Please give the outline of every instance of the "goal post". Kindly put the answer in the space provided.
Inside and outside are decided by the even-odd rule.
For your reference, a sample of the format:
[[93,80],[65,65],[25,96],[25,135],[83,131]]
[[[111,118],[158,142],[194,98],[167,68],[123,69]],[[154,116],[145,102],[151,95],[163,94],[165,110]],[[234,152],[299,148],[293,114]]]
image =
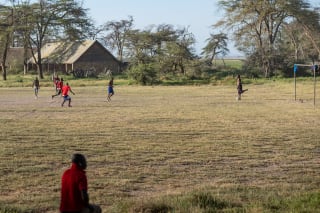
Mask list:
[[313,97],[314,101],[313,100],[314,104],[315,107],[316,102],[316,71],[318,70],[319,66],[314,64],[313,65],[299,64],[294,64],[293,70],[294,72],[294,86],[295,102],[296,100],[296,74],[298,70],[298,67],[309,67],[311,68],[313,72],[314,84],[314,99]]

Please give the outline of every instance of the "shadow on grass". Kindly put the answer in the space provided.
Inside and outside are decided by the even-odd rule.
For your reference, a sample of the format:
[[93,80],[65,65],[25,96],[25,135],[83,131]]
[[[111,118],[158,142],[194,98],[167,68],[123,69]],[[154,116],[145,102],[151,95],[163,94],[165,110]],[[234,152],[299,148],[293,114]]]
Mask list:
[[0,208],[0,213],[34,213],[34,211],[29,211],[16,208],[3,206],[1,207]]
[[173,208],[167,205],[168,204],[160,203],[147,203],[140,206],[136,207],[135,207],[133,212],[146,213],[168,213],[173,211]]
[[226,209],[231,209],[236,207],[236,208],[240,207],[241,209],[241,205],[239,204],[235,204],[225,201],[218,199],[212,196],[212,194],[205,192],[199,192],[201,193],[194,194],[192,197],[192,201],[191,201],[194,206],[198,206],[199,208],[205,210],[203,211],[207,213],[211,212],[215,212],[220,211]]

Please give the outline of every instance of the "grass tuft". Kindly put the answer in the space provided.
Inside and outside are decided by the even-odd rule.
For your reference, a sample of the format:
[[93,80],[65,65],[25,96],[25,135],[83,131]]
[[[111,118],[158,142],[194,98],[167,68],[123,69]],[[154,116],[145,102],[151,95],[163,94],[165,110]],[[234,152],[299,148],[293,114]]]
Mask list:
[[214,209],[221,210],[229,207],[229,203],[225,202],[213,197],[210,193],[205,192],[201,192],[201,193],[196,194],[193,196],[192,203],[197,206],[198,206],[202,209],[207,209],[216,210]]
[[167,213],[172,211],[173,209],[172,207],[167,205],[168,204],[162,203],[154,203],[151,202],[142,204],[141,205],[134,208],[133,212],[138,213]]

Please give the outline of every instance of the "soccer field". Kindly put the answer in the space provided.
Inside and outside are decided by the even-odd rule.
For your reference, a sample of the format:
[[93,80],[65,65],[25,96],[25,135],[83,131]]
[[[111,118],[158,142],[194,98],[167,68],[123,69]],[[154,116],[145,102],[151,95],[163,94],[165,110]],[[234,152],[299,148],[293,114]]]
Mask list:
[[60,179],[63,171],[69,167],[71,155],[76,152],[82,153],[87,157],[88,165],[87,171],[90,201],[101,206],[104,212],[121,212],[136,208],[153,199],[170,204],[178,213],[193,208],[192,212],[202,212],[200,207],[185,204],[181,206],[177,202],[165,200],[169,196],[176,196],[191,193],[195,191],[208,191],[218,198],[236,204],[236,208],[242,208],[253,212],[268,209],[265,205],[288,197],[298,197],[310,193],[319,193],[320,179],[320,103],[313,106],[313,86],[309,84],[298,87],[298,101],[294,101],[293,83],[273,83],[258,85],[244,85],[244,89],[250,89],[243,96],[241,101],[236,101],[237,92],[235,86],[156,86],[152,87],[130,86],[116,86],[114,95],[111,102],[107,102],[106,87],[72,87],[76,95],[71,94],[73,107],[61,107],[62,98],[55,97],[52,101],[53,87],[42,87],[39,92],[39,99],[34,99],[32,88],[0,88],[0,121],[1,125],[0,138],[0,210],[5,208],[16,211],[57,212],[60,193]]

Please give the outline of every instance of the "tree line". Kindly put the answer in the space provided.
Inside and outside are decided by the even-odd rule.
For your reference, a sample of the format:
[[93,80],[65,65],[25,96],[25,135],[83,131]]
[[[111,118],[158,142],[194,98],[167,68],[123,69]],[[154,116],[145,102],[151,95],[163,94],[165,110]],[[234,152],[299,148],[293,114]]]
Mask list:
[[214,25],[216,27],[222,27],[227,31],[232,32],[232,37],[236,42],[238,49],[246,54],[247,58],[247,69],[257,69],[267,77],[274,75],[278,71],[286,73],[289,68],[292,69],[294,63],[306,63],[311,60],[313,64],[319,60],[320,48],[320,27],[319,8],[312,7],[308,1],[301,0],[220,0],[219,4],[226,13],[226,17]]
[[6,80],[7,73],[5,63],[9,47],[24,47],[25,60],[30,52],[36,63],[39,77],[43,79],[41,49],[46,43],[56,41],[75,41],[85,39],[97,39],[114,52],[121,63],[129,66],[122,66],[129,77],[142,84],[148,84],[156,82],[169,76],[194,78],[206,76],[206,73],[214,73],[216,67],[212,62],[219,56],[224,57],[229,53],[228,40],[234,40],[238,50],[245,54],[246,60],[241,72],[249,76],[253,75],[269,77],[275,75],[288,75],[294,63],[306,63],[310,61],[314,64],[319,60],[320,46],[320,20],[319,8],[314,7],[304,0],[219,0],[218,4],[225,13],[222,19],[212,25],[211,33],[200,55],[195,54],[194,45],[196,41],[193,33],[189,31],[188,27],[177,28],[169,24],[151,25],[145,29],[135,29],[134,24],[134,18],[129,15],[127,19],[107,21],[102,26],[95,26],[93,21],[88,15],[88,9],[83,8],[81,1],[69,0],[39,0],[34,2],[19,0],[9,0],[7,4],[0,5],[0,58],[3,80]]

